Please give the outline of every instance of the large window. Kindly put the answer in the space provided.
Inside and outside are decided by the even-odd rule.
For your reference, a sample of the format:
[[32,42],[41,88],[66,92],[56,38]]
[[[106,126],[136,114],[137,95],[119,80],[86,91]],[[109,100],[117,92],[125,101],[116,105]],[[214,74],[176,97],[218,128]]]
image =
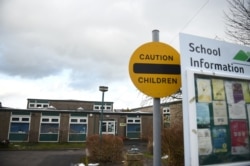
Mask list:
[[141,132],[141,118],[139,117],[128,117],[127,120],[127,137],[130,138],[140,138]]
[[70,127],[69,134],[69,142],[79,142],[84,141],[86,140],[87,128],[87,117],[83,117],[71,116],[70,118],[69,129]]
[[10,122],[9,139],[11,141],[28,141],[29,130],[30,122],[30,115],[12,115],[11,118]]
[[41,118],[40,135],[39,141],[53,142],[57,142],[58,141],[59,131],[60,117],[58,116],[42,116]]

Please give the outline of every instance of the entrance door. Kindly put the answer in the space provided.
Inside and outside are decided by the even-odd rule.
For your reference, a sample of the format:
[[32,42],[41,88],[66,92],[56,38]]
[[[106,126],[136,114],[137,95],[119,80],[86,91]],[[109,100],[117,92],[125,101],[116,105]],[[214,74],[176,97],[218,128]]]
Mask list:
[[112,120],[106,120],[102,122],[102,134],[111,134],[115,135],[116,131],[116,122]]

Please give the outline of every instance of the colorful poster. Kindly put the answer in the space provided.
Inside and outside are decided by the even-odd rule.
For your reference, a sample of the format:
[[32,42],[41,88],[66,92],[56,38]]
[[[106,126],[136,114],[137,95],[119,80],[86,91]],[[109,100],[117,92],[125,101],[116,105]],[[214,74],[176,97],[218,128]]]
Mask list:
[[245,120],[232,120],[231,122],[230,120],[230,124],[231,140],[231,153],[236,155],[241,154],[245,154],[249,153],[249,141],[248,136],[247,121]]
[[213,101],[213,111],[214,121],[214,125],[226,125],[228,124],[228,120],[227,111],[226,102],[224,101]]
[[198,77],[197,82],[197,88],[198,98],[198,102],[211,102],[212,98],[211,91],[211,83],[209,79],[199,79]]
[[249,122],[248,120],[249,124],[248,122],[249,126],[249,133],[250,131],[250,104],[247,104],[247,108],[248,118]]
[[221,79],[212,79],[213,95],[213,99],[216,100],[225,100],[225,94],[224,85],[224,81]]
[[243,94],[245,102],[250,103],[250,83],[248,82],[242,82],[242,86]]
[[246,113],[245,102],[240,102],[236,104],[228,104],[229,115],[230,119],[246,119]]
[[233,91],[232,86],[232,82],[230,81],[224,81],[225,90],[226,94],[227,103],[234,103]]
[[200,129],[196,130],[198,131],[198,145],[199,151],[198,149],[199,155],[208,155],[212,153],[212,148],[211,133],[209,129]]
[[216,153],[223,153],[228,152],[228,148],[227,133],[226,127],[215,127],[212,129],[212,133],[213,147],[213,152]]
[[242,86],[240,82],[234,82],[232,83],[233,93],[234,103],[237,103],[244,100]]
[[197,121],[197,125],[209,125],[210,123],[210,115],[208,103],[196,103],[196,111]]

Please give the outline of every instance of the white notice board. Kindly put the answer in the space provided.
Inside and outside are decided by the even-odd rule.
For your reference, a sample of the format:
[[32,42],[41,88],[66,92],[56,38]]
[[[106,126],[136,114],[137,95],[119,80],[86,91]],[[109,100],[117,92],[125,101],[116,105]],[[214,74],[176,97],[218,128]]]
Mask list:
[[181,70],[182,81],[183,103],[184,142],[185,146],[185,165],[189,166],[204,165],[250,165],[250,93],[250,48],[243,46],[205,38],[184,34],[180,34]]

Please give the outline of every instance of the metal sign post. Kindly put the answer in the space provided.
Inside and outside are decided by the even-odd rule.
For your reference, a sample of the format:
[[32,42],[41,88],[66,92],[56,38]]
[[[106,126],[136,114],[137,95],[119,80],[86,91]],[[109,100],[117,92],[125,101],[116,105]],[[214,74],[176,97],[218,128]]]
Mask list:
[[[161,164],[161,119],[160,102],[160,98],[153,98],[153,142],[153,165],[156,166],[160,166]],[[152,36],[153,42],[159,42],[159,31],[157,30],[153,30],[152,32]]]
[[129,67],[129,73],[132,81],[137,88],[143,93],[149,96],[153,97],[153,158],[153,162],[154,166],[161,166],[161,117],[160,102],[160,98],[168,96],[174,93],[179,89],[181,85],[180,64],[180,57],[178,52],[172,47],[164,43],[159,42],[159,30],[152,30],[152,42],[146,43],[137,48],[130,58]]

